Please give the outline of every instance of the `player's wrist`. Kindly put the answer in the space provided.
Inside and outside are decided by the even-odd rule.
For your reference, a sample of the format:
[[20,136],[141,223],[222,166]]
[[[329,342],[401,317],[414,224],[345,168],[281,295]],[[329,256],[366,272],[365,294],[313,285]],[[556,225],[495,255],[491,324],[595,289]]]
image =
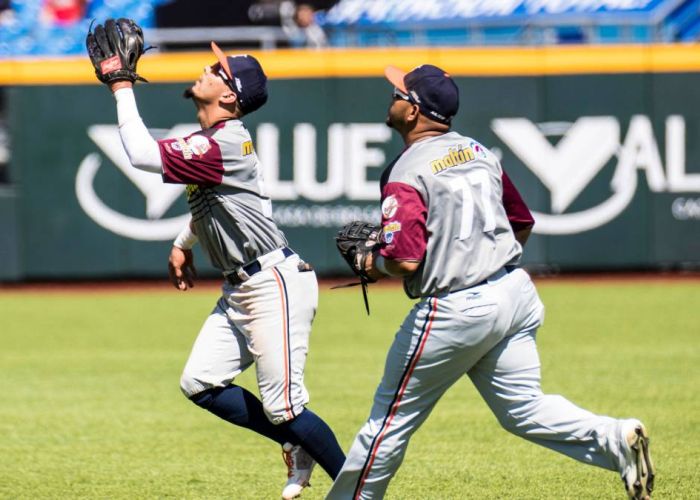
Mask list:
[[126,88],[131,89],[133,88],[133,84],[131,81],[125,80],[118,80],[120,81],[110,82],[108,85],[112,93],[116,93],[118,90]]
[[374,257],[373,264],[373,269],[382,275],[382,277],[391,277],[396,276],[387,269],[386,264],[386,260],[381,254],[377,253]]
[[197,236],[192,230],[189,223],[187,224],[174,240],[173,245],[174,246],[183,250],[189,250],[195,245],[198,240]]

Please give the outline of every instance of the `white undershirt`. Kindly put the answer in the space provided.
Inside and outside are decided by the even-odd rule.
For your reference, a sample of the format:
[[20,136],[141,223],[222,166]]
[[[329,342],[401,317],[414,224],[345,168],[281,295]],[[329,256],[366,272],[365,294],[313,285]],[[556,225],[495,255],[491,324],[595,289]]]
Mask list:
[[148,131],[139,114],[133,90],[132,88],[122,88],[113,93],[117,103],[117,110],[119,129],[122,142],[131,163],[134,167],[149,172],[162,173],[162,162],[158,144]]

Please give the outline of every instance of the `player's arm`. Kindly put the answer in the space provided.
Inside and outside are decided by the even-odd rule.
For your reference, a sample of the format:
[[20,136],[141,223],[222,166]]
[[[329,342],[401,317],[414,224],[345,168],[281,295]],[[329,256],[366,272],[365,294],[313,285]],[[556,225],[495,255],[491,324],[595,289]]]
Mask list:
[[512,182],[504,171],[502,173],[502,182],[503,190],[502,199],[505,210],[516,240],[523,246],[524,246],[531,233],[535,221],[530,211]]
[[389,277],[404,277],[412,274],[420,267],[420,262],[415,261],[395,260],[383,257],[378,249],[372,255],[368,257],[367,264],[367,272],[370,277],[377,280]]
[[192,249],[197,240],[191,220],[190,220],[173,242],[168,263],[168,271],[170,280],[174,287],[185,292],[188,288],[194,287],[194,280],[197,276]]
[[118,81],[108,85],[116,100],[119,129],[121,139],[126,152],[132,165],[142,170],[157,173],[162,173],[162,162],[158,143],[150,134],[139,114],[133,90],[133,84],[129,81]]
[[380,247],[367,261],[367,271],[370,277],[377,279],[388,277],[405,277],[414,273],[420,266],[426,251],[427,243],[427,230],[426,226],[427,208],[420,193],[413,187],[407,184],[396,182],[385,184],[382,193],[382,234]]

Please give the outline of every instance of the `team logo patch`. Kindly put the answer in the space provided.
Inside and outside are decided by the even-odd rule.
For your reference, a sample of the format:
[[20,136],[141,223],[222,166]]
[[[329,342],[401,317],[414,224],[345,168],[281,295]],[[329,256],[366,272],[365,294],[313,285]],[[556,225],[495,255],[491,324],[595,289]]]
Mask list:
[[103,74],[122,69],[122,65],[119,56],[116,55],[103,61],[102,61],[100,65],[102,75]]
[[482,159],[486,159],[487,155],[487,151],[486,148],[479,143],[475,141],[472,141],[469,146],[472,148],[476,156]]
[[389,195],[382,203],[381,208],[383,216],[387,219],[389,219],[394,216],[397,210],[399,205],[397,200],[394,195]]
[[184,159],[188,160],[192,158],[192,152],[190,147],[187,141],[182,138],[178,138],[172,145],[173,149],[181,152]]
[[242,145],[242,153],[241,151],[242,156],[246,156],[252,154],[253,152],[253,146],[252,141],[245,141]]
[[383,238],[385,243],[391,244],[394,238],[396,233],[401,231],[401,222],[391,222],[383,227]]
[[205,154],[211,149],[211,145],[208,139],[200,135],[193,135],[186,141],[189,147],[193,153],[199,156],[203,156]]

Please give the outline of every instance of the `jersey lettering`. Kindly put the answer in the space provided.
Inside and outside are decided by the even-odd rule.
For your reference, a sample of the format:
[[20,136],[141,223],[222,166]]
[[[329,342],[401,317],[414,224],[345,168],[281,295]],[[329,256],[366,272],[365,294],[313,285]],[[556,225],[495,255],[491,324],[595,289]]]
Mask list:
[[463,240],[469,238],[473,230],[475,203],[473,192],[473,188],[477,188],[479,194],[480,206],[484,220],[484,225],[483,232],[486,233],[494,231],[496,224],[495,219],[491,185],[489,181],[489,176],[487,171],[483,169],[475,169],[468,172],[465,177],[458,177],[454,179],[451,185],[453,192],[461,192],[462,204],[460,230],[458,239]]

